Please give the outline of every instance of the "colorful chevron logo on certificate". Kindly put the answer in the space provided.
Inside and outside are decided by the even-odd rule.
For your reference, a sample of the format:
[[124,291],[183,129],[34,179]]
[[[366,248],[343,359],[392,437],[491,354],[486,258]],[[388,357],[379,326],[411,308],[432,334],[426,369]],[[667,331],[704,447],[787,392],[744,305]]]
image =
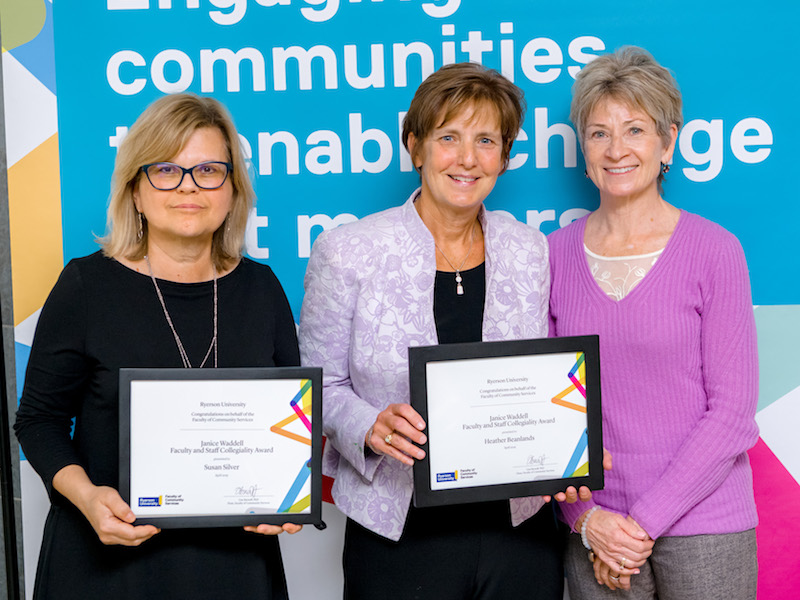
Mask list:
[[[270,431],[299,443],[311,446],[312,383],[311,379],[300,379],[300,389],[288,404],[288,409],[292,412],[289,416],[270,427]],[[284,497],[278,509],[278,513],[296,513],[308,510],[311,498],[310,493],[302,497],[300,495],[311,474],[310,460],[305,460],[298,468],[297,476]]]
[[[577,352],[576,361],[567,374],[570,385],[551,399],[552,403],[565,408],[583,413],[587,413],[586,404],[586,379],[585,356],[584,352]],[[587,431],[584,429],[577,442],[570,460],[563,474],[564,478],[588,475],[588,442]]]

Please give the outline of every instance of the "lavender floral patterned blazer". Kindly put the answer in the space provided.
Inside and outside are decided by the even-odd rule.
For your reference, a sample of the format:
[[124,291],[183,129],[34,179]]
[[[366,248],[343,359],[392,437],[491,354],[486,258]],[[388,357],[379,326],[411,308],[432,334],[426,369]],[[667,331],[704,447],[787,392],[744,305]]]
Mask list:
[[[434,282],[436,268],[434,239],[413,206],[419,189],[402,205],[320,234],[313,247],[305,278],[305,296],[301,313],[299,339],[303,364],[324,367],[323,415],[327,440],[323,472],[335,478],[332,492],[335,503],[342,512],[365,527],[394,541],[401,538],[413,490],[412,468],[392,459],[365,451],[364,441],[367,430],[390,403],[409,403],[408,347],[438,343],[433,311]],[[549,268],[547,243],[542,233],[507,216],[481,209],[480,217],[485,239],[486,293],[482,338],[486,341],[547,337],[548,331]],[[542,505],[541,497],[511,500],[512,520],[516,525],[534,514]]]

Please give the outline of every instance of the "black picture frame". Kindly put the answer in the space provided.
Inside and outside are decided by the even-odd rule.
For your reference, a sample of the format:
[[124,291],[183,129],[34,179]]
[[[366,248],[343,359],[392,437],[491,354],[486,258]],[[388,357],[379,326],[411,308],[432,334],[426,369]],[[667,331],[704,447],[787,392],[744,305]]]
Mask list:
[[199,382],[214,381],[219,382],[257,380],[309,380],[311,385],[310,444],[306,466],[310,467],[310,500],[308,509],[304,512],[283,512],[248,514],[207,514],[148,516],[137,517],[135,524],[151,524],[161,528],[215,527],[232,527],[263,524],[281,525],[285,523],[312,524],[319,528],[324,528],[321,512],[322,484],[321,464],[323,443],[322,436],[322,369],[306,367],[258,367],[254,368],[184,369],[120,369],[119,384],[120,398],[119,421],[119,490],[123,499],[130,504],[135,513],[137,508],[131,503],[131,449],[132,437],[140,434],[131,432],[131,403],[137,401],[132,391],[132,383],[140,381]]
[[443,361],[470,361],[478,359],[569,353],[582,353],[585,361],[586,445],[588,460],[588,471],[585,475],[462,487],[451,489],[432,489],[430,460],[432,448],[436,453],[436,434],[426,430],[427,440],[422,447],[426,454],[425,459],[416,461],[413,468],[414,478],[414,506],[424,507],[496,500],[520,497],[554,494],[571,486],[586,486],[594,491],[604,486],[600,372],[599,339],[596,335],[506,341],[450,344],[409,348],[409,368],[411,404],[428,425],[429,405],[427,370],[428,364]]

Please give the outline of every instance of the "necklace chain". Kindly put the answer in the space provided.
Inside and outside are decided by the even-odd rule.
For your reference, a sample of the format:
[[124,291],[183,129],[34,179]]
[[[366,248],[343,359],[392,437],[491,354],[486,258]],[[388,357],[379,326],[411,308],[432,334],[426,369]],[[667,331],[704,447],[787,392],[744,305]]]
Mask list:
[[[149,257],[145,255],[145,260],[148,266],[149,274],[155,288],[156,293],[164,313],[167,322],[170,328],[177,346],[184,368],[193,368],[187,353],[177,332],[166,306],[164,299],[153,272]],[[213,350],[214,358],[214,368],[218,367],[218,300],[217,277],[216,267],[213,270],[213,336],[208,350],[206,354],[198,368],[203,368]]]
[[464,291],[462,281],[461,271],[470,255],[473,247],[475,236],[475,226],[473,221],[471,240],[469,248],[466,255],[458,268],[456,268],[434,240],[435,246],[447,263],[455,272],[456,291],[457,295],[463,295]]

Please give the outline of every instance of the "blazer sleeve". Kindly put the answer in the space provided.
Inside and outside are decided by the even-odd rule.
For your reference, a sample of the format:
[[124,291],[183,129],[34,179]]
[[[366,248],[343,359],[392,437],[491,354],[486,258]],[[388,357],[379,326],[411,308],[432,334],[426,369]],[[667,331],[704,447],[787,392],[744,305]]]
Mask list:
[[375,422],[380,410],[355,393],[351,378],[351,369],[358,366],[350,364],[351,344],[355,343],[353,328],[358,299],[358,274],[353,266],[343,264],[341,248],[331,241],[326,232],[317,238],[313,247],[305,278],[305,294],[301,311],[299,338],[302,365],[323,367],[323,414],[324,432],[333,448],[369,482],[383,458],[365,449],[364,439],[367,431]]

